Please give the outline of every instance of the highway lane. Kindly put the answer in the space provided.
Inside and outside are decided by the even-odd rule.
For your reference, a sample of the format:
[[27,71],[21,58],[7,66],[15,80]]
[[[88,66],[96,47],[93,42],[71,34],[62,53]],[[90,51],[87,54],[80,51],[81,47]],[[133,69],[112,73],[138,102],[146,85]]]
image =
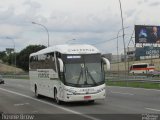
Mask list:
[[[14,114],[20,114],[18,115],[24,114],[35,115],[35,119],[33,120],[45,120],[43,119],[50,120],[54,120],[52,119],[59,120],[70,119],[74,118],[76,120],[99,120],[91,116],[83,114],[79,112],[73,111],[69,109],[66,109],[53,103],[53,99],[50,99],[50,102],[43,100],[35,98],[33,93],[29,91],[27,92],[25,91],[28,87],[29,89],[29,85],[25,84],[26,83],[24,82],[29,83],[25,81],[21,82],[24,83],[23,85],[19,84],[17,84],[17,82],[20,83],[16,80],[15,82],[14,80],[12,81],[8,80],[10,81],[5,83],[7,84],[1,85],[0,86],[0,113],[2,113],[0,116],[0,120],[1,120],[3,115]],[[16,85],[19,86],[15,91],[13,89]],[[25,94],[27,94],[30,93],[30,96]],[[19,92],[15,92],[18,91],[21,90],[21,91]],[[23,92],[22,89],[24,90]]]
[[[107,98],[104,100],[98,100],[93,104],[88,104],[83,102],[79,102],[69,103],[59,106],[63,108],[57,108],[57,106],[55,110],[55,106],[51,106],[50,104],[56,105],[56,103],[52,99],[44,97],[40,99],[40,100],[45,102],[49,104],[40,103],[32,99],[27,99],[22,96],[21,97],[23,98],[17,97],[9,97],[11,96],[15,96],[14,93],[8,93],[0,89],[0,93],[2,99],[0,99],[0,106],[5,105],[4,101],[13,104],[9,106],[12,108],[15,104],[15,107],[19,106],[24,107],[24,112],[23,110],[20,112],[27,113],[25,112],[30,113],[38,111],[37,113],[44,113],[53,114],[58,112],[60,114],[66,114],[70,111],[72,115],[74,111],[79,113],[86,114],[90,114],[90,116],[97,118],[97,114],[101,115],[106,114],[135,114],[152,113],[156,113],[160,114],[160,91],[158,90],[137,89],[135,88],[115,87],[110,87],[108,86],[106,90],[107,94]],[[35,94],[30,91],[30,87],[29,80],[16,80],[12,79],[14,80],[5,80],[6,84],[4,85],[0,85],[0,88],[1,88],[28,96],[35,99],[34,95]],[[8,103],[6,108],[6,106],[1,107],[0,111],[3,111],[12,112],[13,109],[9,109],[11,111],[6,111],[8,110],[8,106],[9,104]],[[33,107],[29,107],[28,112],[26,106],[31,106]],[[98,117],[98,118],[102,119],[105,117],[99,116]],[[19,109],[16,111],[19,112]],[[44,110],[40,109],[44,108]],[[63,109],[67,109],[67,111],[65,110]]]

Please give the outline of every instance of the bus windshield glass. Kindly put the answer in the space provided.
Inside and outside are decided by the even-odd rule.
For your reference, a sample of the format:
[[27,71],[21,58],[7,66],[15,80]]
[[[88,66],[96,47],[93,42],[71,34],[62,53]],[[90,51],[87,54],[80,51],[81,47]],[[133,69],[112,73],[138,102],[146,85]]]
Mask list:
[[96,86],[104,83],[104,78],[101,65],[101,55],[99,54],[87,54],[83,55],[65,55],[63,56],[65,65],[65,82],[67,85],[80,87],[91,86]]

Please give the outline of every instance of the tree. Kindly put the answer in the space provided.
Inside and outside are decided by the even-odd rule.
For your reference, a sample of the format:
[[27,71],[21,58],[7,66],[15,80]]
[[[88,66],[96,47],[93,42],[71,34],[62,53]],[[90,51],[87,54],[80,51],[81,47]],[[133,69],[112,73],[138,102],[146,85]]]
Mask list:
[[20,53],[17,54],[16,58],[17,66],[21,68],[26,71],[29,71],[29,56],[30,54],[38,51],[47,47],[43,45],[30,45],[28,46],[22,50],[21,49]]
[[6,56],[6,55],[5,51],[0,51],[0,59],[1,59]]
[[8,63],[8,57],[5,51],[0,51],[0,58],[4,63]]
[[8,64],[11,65],[15,65],[15,55],[18,53],[13,53],[9,52],[11,53],[7,55],[6,52],[7,51],[3,51],[1,52],[0,53],[0,58],[3,62]]
[[0,60],[4,61],[2,60],[7,56],[5,52],[6,51],[0,51]]

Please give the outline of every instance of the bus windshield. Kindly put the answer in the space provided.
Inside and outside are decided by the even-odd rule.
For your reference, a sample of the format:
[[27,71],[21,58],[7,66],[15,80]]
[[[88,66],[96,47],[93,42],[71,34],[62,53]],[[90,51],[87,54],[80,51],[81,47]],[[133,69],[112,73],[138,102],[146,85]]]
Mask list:
[[66,58],[67,58],[65,62],[65,82],[67,85],[74,86],[84,87],[87,86],[96,86],[104,83],[104,79],[101,64],[101,58],[100,54],[94,54],[90,55],[70,55],[72,56],[67,55]]

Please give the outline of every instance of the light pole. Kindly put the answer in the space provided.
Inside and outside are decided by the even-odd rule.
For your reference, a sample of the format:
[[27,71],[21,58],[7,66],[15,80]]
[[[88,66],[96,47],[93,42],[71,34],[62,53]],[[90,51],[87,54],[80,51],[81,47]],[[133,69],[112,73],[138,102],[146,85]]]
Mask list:
[[48,48],[49,46],[49,33],[47,27],[41,24],[34,22],[32,22],[32,24],[36,24],[41,26],[46,30],[48,37]]
[[[131,35],[130,39],[127,46],[128,51],[129,53],[129,45],[132,40],[133,43],[134,44],[133,40],[131,39],[135,37],[133,37],[134,31],[134,29]],[[129,68],[130,70],[129,61],[129,55],[127,53],[127,57],[128,67],[128,76],[129,74]],[[131,59],[132,61],[132,57],[133,57],[132,55]],[[135,48],[134,49],[135,51]],[[133,54],[134,56],[134,53]]]
[[118,42],[119,34],[121,30],[129,28],[129,26],[127,26],[127,27],[119,29],[118,33],[117,34],[117,52],[118,64],[117,68],[118,70],[118,77],[119,75],[119,54],[118,47],[119,49],[118,45],[119,43]]
[[124,35],[124,30],[123,17],[122,10],[121,1],[119,0],[119,2],[121,14],[122,27],[123,33],[123,40],[124,50],[124,54],[125,68],[125,79],[126,77],[126,52],[125,41],[124,37],[125,33]]
[[14,59],[15,64],[14,62],[15,66],[15,75],[16,73],[16,54],[15,47],[15,43],[14,39],[10,37],[6,37],[6,39],[8,39],[12,40],[13,44],[14,51],[14,55],[15,61]]

